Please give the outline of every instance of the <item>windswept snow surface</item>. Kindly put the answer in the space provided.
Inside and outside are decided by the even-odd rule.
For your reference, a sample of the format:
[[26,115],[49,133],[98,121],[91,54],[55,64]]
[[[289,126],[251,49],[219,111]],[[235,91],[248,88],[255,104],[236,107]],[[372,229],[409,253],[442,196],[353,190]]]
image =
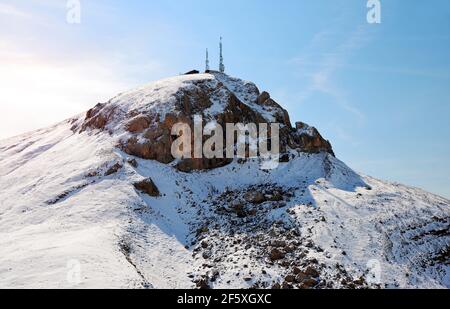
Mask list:
[[[293,263],[303,267],[314,265],[320,272],[320,287],[353,287],[353,281],[364,277],[368,287],[376,288],[450,288],[449,248],[450,201],[415,188],[385,182],[357,174],[340,161],[328,154],[308,154],[291,151],[291,160],[270,171],[262,171],[258,162],[233,163],[225,167],[203,172],[181,173],[171,166],[128,156],[116,148],[125,131],[119,117],[104,132],[87,130],[81,134],[70,129],[83,123],[84,114],[51,127],[0,142],[0,288],[195,288],[201,278],[210,278],[210,286],[216,288],[272,287],[276,283],[283,283]],[[269,119],[273,113],[255,103],[258,92],[256,85],[218,73],[180,76],[156,82],[118,96],[107,103],[124,114],[156,112],[163,115],[174,110],[180,89],[195,88],[198,81],[207,82],[216,91],[211,107],[207,111],[212,115],[222,112],[228,95],[232,92],[243,102]],[[250,215],[236,215],[234,203],[245,200],[245,193],[275,188],[286,195],[276,199],[271,194],[258,205],[242,205]],[[151,177],[161,193],[161,197],[151,197],[137,191],[132,184]],[[274,239],[286,239],[286,261],[271,261],[268,256]],[[106,172],[118,162],[122,167],[112,173]],[[130,164],[130,159],[135,159],[138,165]]]
[[183,103],[183,94],[187,92],[198,93],[207,93],[212,105],[204,111],[204,115],[208,117],[212,120],[215,116],[224,112],[228,103],[230,96],[234,95],[242,102],[253,110],[257,112],[269,122],[275,122],[274,114],[281,111],[279,107],[258,105],[256,102],[259,95],[259,90],[254,83],[231,77],[225,74],[216,72],[206,74],[182,75],[153,82],[143,86],[118,95],[106,103],[105,109],[102,113],[109,113],[114,118],[107,126],[108,130],[118,136],[121,134],[125,137],[129,134],[124,126],[123,119],[132,115],[136,116],[147,115],[158,115],[159,120],[163,121],[168,114],[174,113],[182,107]]
[[[439,251],[449,247],[449,201],[421,190],[357,175],[342,163],[329,155],[296,154],[295,159],[270,172],[259,170],[257,162],[234,163],[226,167],[206,172],[187,174],[178,172],[170,166],[138,159],[137,169],[125,163],[128,157],[113,147],[114,141],[106,134],[75,134],[70,129],[71,123],[67,121],[56,126],[0,142],[0,288],[126,288],[131,287],[194,288],[193,278],[205,262],[192,254],[195,232],[211,214],[211,201],[224,192],[238,190],[255,185],[273,184],[294,190],[294,198],[282,208],[268,211],[267,218],[292,222],[324,252],[309,251],[310,256],[330,267],[326,271],[333,272],[333,265],[340,263],[354,276],[362,275],[376,263],[382,287],[430,288],[449,287],[448,258],[438,264]],[[264,257],[252,255],[249,249],[235,252],[233,258],[241,262],[220,263],[221,278],[215,282],[214,287],[250,287],[255,280],[282,281],[282,274],[275,265],[264,277],[259,270],[266,266]],[[163,194],[160,198],[153,198],[136,192],[132,183],[150,176]],[[103,176],[105,171],[116,162],[124,163],[124,168],[111,176]],[[73,280],[73,260],[80,264],[80,280]],[[252,280],[244,281],[237,273],[252,273]],[[316,220],[322,217],[327,221]]]

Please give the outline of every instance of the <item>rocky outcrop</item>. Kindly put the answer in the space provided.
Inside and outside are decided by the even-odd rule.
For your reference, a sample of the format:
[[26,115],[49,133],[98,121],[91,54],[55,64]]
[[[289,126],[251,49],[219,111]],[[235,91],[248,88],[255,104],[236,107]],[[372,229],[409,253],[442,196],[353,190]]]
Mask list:
[[298,149],[304,152],[311,153],[327,152],[334,156],[334,154],[331,143],[323,138],[317,129],[306,124],[301,122],[297,122],[295,131],[290,136],[289,147],[293,149]]
[[150,117],[149,117],[141,115],[137,117],[128,122],[126,126],[127,130],[132,133],[138,133],[142,132],[146,129],[148,129],[151,123],[151,121]]
[[87,111],[85,120],[81,128],[80,132],[82,132],[88,129],[88,128],[93,129],[95,129],[104,130],[106,125],[111,119],[113,115],[114,111],[114,109],[113,109],[109,111],[105,112],[104,107],[105,109],[106,104],[99,103],[93,108],[88,111]]
[[154,183],[152,179],[148,178],[139,182],[134,183],[134,187],[139,191],[148,195],[152,197],[156,197],[160,196],[160,192],[156,185]]
[[109,176],[118,172],[123,166],[119,163],[116,163],[108,169],[105,173],[105,176]]
[[[272,99],[268,92],[260,92],[254,84],[231,78],[223,74],[215,72],[211,74],[196,74],[177,77],[176,82],[181,82],[179,88],[165,89],[174,86],[170,84],[165,87],[155,87],[121,95],[105,104],[99,104],[87,112],[85,119],[78,132],[84,132],[88,130],[101,130],[114,134],[118,132],[126,132],[126,137],[120,139],[118,147],[128,154],[141,158],[168,164],[175,161],[171,153],[172,142],[178,137],[170,135],[173,125],[180,122],[187,123],[193,129],[193,115],[202,115],[205,124],[213,119],[225,129],[226,123],[254,123],[259,124],[276,122],[280,124],[280,140],[281,156],[285,163],[290,158],[282,155],[290,149],[311,153],[326,152],[334,155],[331,144],[323,138],[317,130],[302,123],[297,123],[296,128],[292,127],[288,112]],[[176,162],[174,166],[179,170],[185,172],[217,168],[228,164],[233,161],[229,159],[187,159]],[[162,94],[171,91],[166,97],[161,98]],[[144,95],[145,90],[151,93]]]
[[261,105],[265,103],[266,101],[270,99],[270,94],[267,92],[265,91],[261,93],[258,97],[257,103]]
[[260,204],[266,201],[265,195],[260,192],[254,191],[249,191],[251,192],[246,193],[244,197],[245,200],[250,203],[255,204]]

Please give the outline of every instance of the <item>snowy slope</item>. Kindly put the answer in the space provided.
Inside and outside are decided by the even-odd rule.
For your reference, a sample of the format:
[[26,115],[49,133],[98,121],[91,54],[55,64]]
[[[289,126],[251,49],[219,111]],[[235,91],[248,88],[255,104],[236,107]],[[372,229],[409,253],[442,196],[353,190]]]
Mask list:
[[[51,127],[0,142],[0,288],[137,288],[193,288],[207,285],[214,288],[281,287],[354,288],[362,287],[381,288],[450,288],[449,243],[450,201],[415,188],[385,182],[357,174],[328,153],[308,154],[292,150],[290,161],[271,171],[260,170],[258,162],[233,163],[224,167],[202,172],[182,173],[168,165],[129,156],[115,146],[126,134],[118,118],[106,132],[77,132],[71,129],[83,121],[84,114]],[[180,88],[193,86],[192,82],[199,79],[222,83],[251,107],[270,117],[270,112],[255,104],[253,84],[220,75],[201,74],[164,80],[120,95],[110,102],[123,110],[123,114],[150,107],[162,113],[170,112]],[[132,184],[151,177],[161,193],[161,197],[151,197],[136,190]],[[72,279],[74,260],[80,267],[80,281]],[[262,193],[263,199],[255,203],[249,196],[255,192]],[[219,99],[209,108],[216,113],[221,110]],[[309,272],[307,281],[297,281],[299,275]],[[121,167],[116,172],[107,173],[117,162]],[[283,255],[278,258],[272,258],[278,251]]]

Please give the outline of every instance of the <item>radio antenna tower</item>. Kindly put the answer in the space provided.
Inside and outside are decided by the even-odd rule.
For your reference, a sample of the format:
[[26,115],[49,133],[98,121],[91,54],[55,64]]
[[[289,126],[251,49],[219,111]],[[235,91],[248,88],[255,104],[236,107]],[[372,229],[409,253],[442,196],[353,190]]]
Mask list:
[[226,72],[225,71],[224,61],[223,56],[223,50],[222,37],[220,37],[220,60],[219,71],[222,73]]
[[206,48],[206,70],[205,70],[206,72],[210,71],[209,58],[208,48],[207,50]]

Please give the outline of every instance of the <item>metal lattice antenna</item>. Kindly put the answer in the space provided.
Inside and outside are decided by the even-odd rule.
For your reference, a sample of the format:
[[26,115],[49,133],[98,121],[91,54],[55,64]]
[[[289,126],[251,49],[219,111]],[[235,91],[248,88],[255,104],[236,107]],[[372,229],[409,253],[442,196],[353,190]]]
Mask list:
[[226,72],[225,71],[224,61],[223,56],[223,50],[222,37],[220,37],[220,60],[219,71],[222,73]]
[[209,60],[209,56],[208,49],[206,49],[206,71],[205,69],[206,73],[208,71],[210,71]]

